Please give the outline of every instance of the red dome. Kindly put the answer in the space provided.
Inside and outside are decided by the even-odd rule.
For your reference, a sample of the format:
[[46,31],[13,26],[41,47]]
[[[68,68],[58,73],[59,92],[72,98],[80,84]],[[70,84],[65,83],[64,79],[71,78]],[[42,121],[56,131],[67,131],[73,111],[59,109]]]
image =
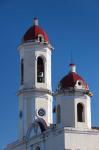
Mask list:
[[43,37],[44,42],[48,42],[48,37],[44,30],[41,29],[38,24],[38,19],[36,18],[34,18],[34,25],[28,29],[28,31],[24,34],[23,41],[25,42],[34,40],[38,40],[38,37],[39,35]]
[[[73,72],[73,69],[72,69],[69,74],[64,77],[60,82],[60,89],[66,89],[73,88],[82,89],[89,90],[88,86],[84,79],[75,72]],[[71,68],[71,63],[70,66]],[[74,64],[73,67],[75,66]]]

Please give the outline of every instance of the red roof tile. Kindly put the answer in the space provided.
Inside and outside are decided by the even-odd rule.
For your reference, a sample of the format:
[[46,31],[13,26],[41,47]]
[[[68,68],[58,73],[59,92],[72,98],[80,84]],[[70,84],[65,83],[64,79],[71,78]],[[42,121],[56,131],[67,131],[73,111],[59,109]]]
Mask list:
[[30,27],[26,33],[24,34],[23,41],[26,42],[30,40],[33,40],[38,39],[38,35],[42,35],[44,39],[44,42],[48,42],[48,37],[44,30],[43,30],[37,25],[33,25],[35,26]]
[[60,89],[67,89],[72,87],[73,88],[74,88],[77,81],[81,81],[82,82],[82,86],[87,90],[89,89],[87,84],[83,78],[76,73],[75,72],[71,72],[63,78],[60,82]]

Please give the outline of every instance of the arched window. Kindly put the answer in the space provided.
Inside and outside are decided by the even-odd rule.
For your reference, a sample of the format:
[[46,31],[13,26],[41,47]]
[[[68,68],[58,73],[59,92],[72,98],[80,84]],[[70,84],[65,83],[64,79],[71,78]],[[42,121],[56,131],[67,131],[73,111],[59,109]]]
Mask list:
[[40,147],[38,146],[37,145],[36,150],[40,150]]
[[24,80],[24,61],[25,60],[21,59],[21,86],[23,84]]
[[38,41],[40,42],[44,42],[44,40],[43,35],[38,35]]
[[83,104],[79,103],[77,105],[77,121],[80,122],[84,122],[85,121],[85,117],[84,114],[85,116],[84,112],[84,108]]
[[34,144],[30,145],[30,150],[33,150],[33,145]]
[[57,115],[57,123],[60,123],[61,121],[61,109],[59,104],[57,107],[57,111],[56,109],[57,113],[56,111]]
[[44,62],[42,58],[43,57],[38,57],[37,62],[37,82],[44,83]]

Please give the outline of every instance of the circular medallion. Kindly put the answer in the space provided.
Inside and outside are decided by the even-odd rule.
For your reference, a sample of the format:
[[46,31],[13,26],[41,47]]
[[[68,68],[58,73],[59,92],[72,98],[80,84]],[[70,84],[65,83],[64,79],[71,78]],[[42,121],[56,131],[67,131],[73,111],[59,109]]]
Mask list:
[[44,116],[46,113],[44,109],[42,108],[41,107],[38,111],[38,115],[40,116]]

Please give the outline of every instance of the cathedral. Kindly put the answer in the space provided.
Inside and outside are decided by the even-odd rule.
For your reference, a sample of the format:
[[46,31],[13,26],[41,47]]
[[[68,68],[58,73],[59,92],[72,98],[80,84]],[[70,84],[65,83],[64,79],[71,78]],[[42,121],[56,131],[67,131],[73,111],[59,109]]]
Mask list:
[[[67,74],[60,80],[57,86],[57,90],[53,92],[52,90],[51,77],[51,56],[53,52],[53,48],[45,31],[39,26],[38,19],[34,18],[33,26],[28,29],[24,35],[20,44],[18,48],[20,59],[20,86],[17,93],[19,106],[18,107],[19,123],[18,136],[17,141],[11,142],[13,143],[8,144],[5,150],[99,150],[99,129],[95,127],[92,127],[91,122],[91,100],[92,94],[86,81],[77,73],[76,69],[76,65],[73,63],[69,64],[69,70]],[[53,113],[55,112],[56,116],[54,119],[57,119],[53,123]],[[53,98],[55,102],[55,108],[53,108]]]

